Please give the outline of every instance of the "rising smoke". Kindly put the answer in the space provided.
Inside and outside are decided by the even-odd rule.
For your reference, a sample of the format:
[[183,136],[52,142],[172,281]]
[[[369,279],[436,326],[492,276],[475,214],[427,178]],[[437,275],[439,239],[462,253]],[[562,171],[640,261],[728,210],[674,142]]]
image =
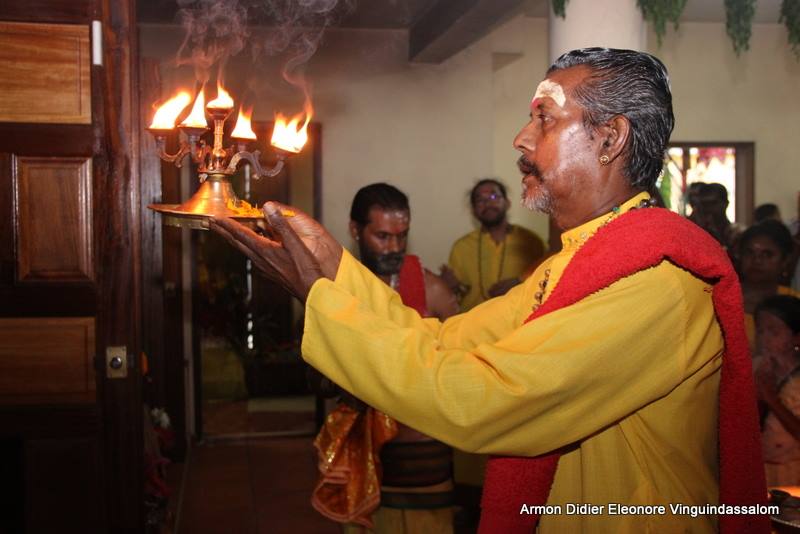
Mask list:
[[[305,67],[320,45],[326,28],[337,23],[343,16],[352,11],[355,0],[176,0],[180,8],[178,17],[185,30],[185,36],[177,56],[177,65],[192,65],[198,84],[205,84],[211,77],[212,69],[217,68],[217,79],[222,79],[229,59],[246,50],[253,63],[252,76],[247,85],[251,91],[260,91],[270,78],[258,74],[266,70],[266,63],[280,61],[283,79],[303,92],[308,103],[309,97],[309,85],[305,77]],[[264,28],[256,32],[252,28],[256,24]]]
[[244,48],[249,36],[247,7],[242,6],[238,0],[177,0],[179,7],[178,18],[185,30],[185,36],[177,54],[176,61],[177,65],[190,65],[194,67],[196,80],[202,85],[210,79],[212,67],[216,66],[221,74],[230,58],[240,53]]

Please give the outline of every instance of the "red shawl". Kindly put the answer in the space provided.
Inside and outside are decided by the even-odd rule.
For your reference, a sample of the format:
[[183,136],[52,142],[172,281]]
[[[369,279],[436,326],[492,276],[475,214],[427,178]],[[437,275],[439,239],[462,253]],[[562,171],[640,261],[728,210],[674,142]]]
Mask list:
[[[547,301],[528,318],[526,322],[577,302],[625,277],[654,266],[666,260],[713,284],[713,306],[724,337],[725,350],[721,370],[719,398],[719,503],[730,505],[764,504],[767,496],[750,356],[744,330],[742,300],[738,279],[724,250],[708,234],[692,223],[665,209],[651,208],[633,210],[619,217],[602,228],[580,248],[566,268],[558,284]],[[539,516],[520,514],[520,504],[546,505],[560,454],[554,451],[534,458],[510,457],[492,457],[487,464],[479,534],[503,534],[532,533]],[[719,517],[720,531],[725,534],[751,534],[769,531],[769,519],[763,515],[723,515]]]
[[410,254],[406,254],[399,275],[399,292],[403,303],[407,306],[414,308],[422,317],[428,316],[425,287],[424,270],[418,257]]

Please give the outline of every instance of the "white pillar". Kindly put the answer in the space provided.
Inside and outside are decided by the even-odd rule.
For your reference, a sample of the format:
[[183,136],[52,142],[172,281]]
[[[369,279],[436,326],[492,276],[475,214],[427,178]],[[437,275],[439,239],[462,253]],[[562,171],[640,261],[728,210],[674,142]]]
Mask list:
[[629,49],[642,51],[646,50],[646,25],[635,0],[568,0],[566,4],[566,17],[562,18],[554,14],[551,1],[547,0],[549,5],[549,58],[551,63],[563,53],[574,49],[588,47],[603,47]]

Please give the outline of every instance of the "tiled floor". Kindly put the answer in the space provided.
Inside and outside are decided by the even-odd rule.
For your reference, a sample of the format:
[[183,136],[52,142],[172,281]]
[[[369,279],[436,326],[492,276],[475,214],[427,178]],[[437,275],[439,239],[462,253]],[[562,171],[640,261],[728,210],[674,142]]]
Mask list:
[[306,396],[259,398],[240,400],[217,400],[203,402],[203,433],[207,436],[218,436],[266,432],[282,432],[305,433],[312,435],[315,429],[315,401],[313,396]]
[[313,509],[309,500],[316,478],[316,460],[310,436],[295,438],[265,438],[228,441],[215,441],[193,446],[183,470],[185,476],[176,525],[176,534],[335,534],[340,532],[339,525],[326,519]]

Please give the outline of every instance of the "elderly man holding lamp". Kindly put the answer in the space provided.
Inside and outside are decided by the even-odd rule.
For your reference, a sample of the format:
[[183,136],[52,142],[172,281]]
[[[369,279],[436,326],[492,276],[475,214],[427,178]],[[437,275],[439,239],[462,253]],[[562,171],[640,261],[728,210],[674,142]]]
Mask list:
[[[768,532],[766,492],[760,455],[756,407],[738,283],[726,255],[706,233],[664,209],[655,208],[648,193],[656,179],[674,122],[666,67],[655,57],[635,51],[591,48],[571,51],[554,62],[531,101],[529,119],[513,142],[520,156],[524,205],[550,215],[563,232],[562,250],[542,263],[530,278],[503,295],[444,322],[423,318],[401,304],[398,295],[355,261],[320,225],[305,215],[268,202],[264,208],[273,238],[260,236],[231,220],[213,220],[210,226],[251,258],[258,267],[306,303],[303,358],[343,388],[409,426],[462,449],[496,455],[488,462],[480,531],[484,533],[530,532],[538,521],[539,532]],[[634,511],[646,506],[664,505],[665,514],[607,513],[612,502]],[[567,504],[604,506],[605,513],[568,514]]]

